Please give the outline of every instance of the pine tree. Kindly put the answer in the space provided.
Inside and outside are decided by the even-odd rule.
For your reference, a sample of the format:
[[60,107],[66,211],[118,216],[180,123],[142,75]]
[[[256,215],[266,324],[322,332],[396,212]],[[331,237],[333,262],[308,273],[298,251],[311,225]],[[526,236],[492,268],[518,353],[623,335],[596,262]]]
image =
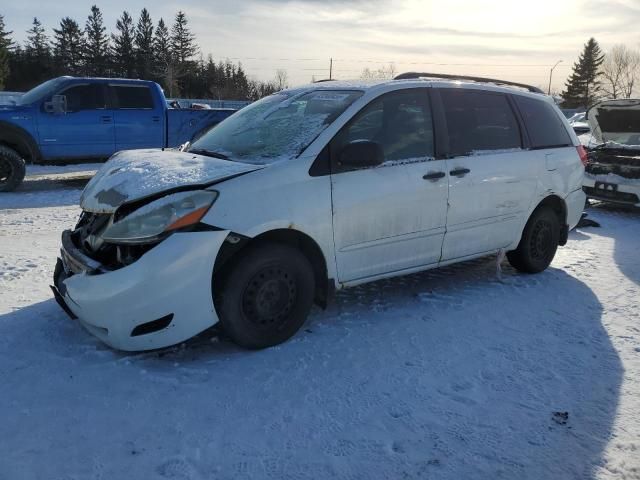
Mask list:
[[149,80],[153,78],[153,24],[149,13],[146,8],[143,8],[136,26],[134,43],[136,59],[137,71],[140,78]]
[[173,56],[179,64],[183,65],[184,64],[195,56],[198,51],[198,48],[195,42],[195,37],[188,27],[188,22],[185,13],[180,10],[176,15],[174,23],[172,27],[171,36],[171,51]]
[[52,63],[51,50],[48,39],[45,33],[45,29],[40,22],[35,16],[32,23],[32,28],[27,31],[27,40],[24,47],[25,59],[26,63],[25,68],[25,74],[29,82],[28,86],[33,86],[52,76]]
[[0,90],[4,90],[5,86],[10,74],[9,63],[10,51],[13,45],[11,38],[10,40],[11,31],[5,31],[4,17],[0,14]]
[[106,33],[102,14],[99,8],[95,4],[91,8],[91,13],[88,17],[85,27],[86,40],[85,47],[85,70],[87,75],[109,76],[110,71],[109,58],[109,39]]
[[50,56],[50,50],[49,41],[45,33],[45,29],[37,18],[35,16],[32,23],[32,28],[27,31],[27,41],[25,45],[25,49],[27,53],[38,61],[42,61]]
[[154,34],[153,50],[154,52],[154,64],[155,74],[162,85],[170,97],[178,95],[179,91],[178,78],[180,75],[180,71],[176,63],[173,59],[171,49],[171,40],[168,28],[161,17]]
[[124,11],[121,17],[117,20],[116,25],[117,33],[111,35],[112,41],[112,59],[115,69],[115,74],[129,78],[135,77],[135,60],[134,43],[135,31],[132,18],[128,12]]
[[55,63],[59,72],[64,75],[79,75],[83,72],[84,66],[84,60],[83,55],[85,48],[85,41],[84,34],[77,22],[69,17],[66,17],[61,20],[59,29],[53,29],[54,33],[53,48]]
[[590,38],[586,44],[577,62],[574,64],[571,76],[566,83],[566,90],[561,94],[564,100],[563,106],[567,108],[587,108],[594,104],[597,99],[600,83],[598,80],[599,74],[599,69],[604,60],[604,56],[597,42],[594,38]]
[[154,35],[153,44],[153,56],[155,65],[159,68],[163,68],[166,64],[170,62],[171,56],[171,48],[170,37],[168,29],[162,18],[160,18]]

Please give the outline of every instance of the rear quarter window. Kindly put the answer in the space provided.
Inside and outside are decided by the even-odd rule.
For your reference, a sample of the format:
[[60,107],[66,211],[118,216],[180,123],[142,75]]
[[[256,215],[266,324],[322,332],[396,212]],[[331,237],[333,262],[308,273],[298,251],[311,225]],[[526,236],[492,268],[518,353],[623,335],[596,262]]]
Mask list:
[[153,109],[154,107],[153,99],[150,88],[145,86],[113,85],[111,85],[111,91],[113,92],[113,96],[116,108],[123,109]]
[[534,99],[518,95],[514,95],[515,101],[519,109],[524,120],[525,126],[530,138],[532,148],[536,149],[565,147],[573,145],[571,139],[563,123],[552,105],[543,100]]

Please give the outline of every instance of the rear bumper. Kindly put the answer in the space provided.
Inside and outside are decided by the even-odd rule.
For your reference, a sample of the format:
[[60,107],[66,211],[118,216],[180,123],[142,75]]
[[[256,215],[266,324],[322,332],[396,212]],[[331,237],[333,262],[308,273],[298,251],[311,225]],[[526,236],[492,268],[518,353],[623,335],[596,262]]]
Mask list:
[[87,267],[85,271],[75,272],[69,268],[82,269],[82,259],[78,258],[77,252],[63,246],[54,278],[54,296],[63,309],[73,316],[91,333],[107,344],[117,349],[131,351],[148,350],[174,345],[190,338],[218,322],[212,295],[212,273],[217,254],[228,233],[224,231],[178,233],[174,234],[145,254],[135,263],[114,271],[100,272]]
[[572,230],[578,223],[584,210],[586,200],[586,196],[581,188],[570,193],[565,199],[567,210],[567,224],[568,230]]

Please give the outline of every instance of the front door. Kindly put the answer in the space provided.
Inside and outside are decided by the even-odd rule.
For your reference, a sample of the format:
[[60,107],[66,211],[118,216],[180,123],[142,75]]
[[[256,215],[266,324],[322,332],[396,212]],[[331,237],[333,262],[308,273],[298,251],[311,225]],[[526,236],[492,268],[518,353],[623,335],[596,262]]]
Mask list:
[[47,159],[64,158],[89,158],[94,157],[105,158],[110,156],[115,151],[113,112],[107,109],[105,92],[103,83],[92,82],[85,84],[73,84],[56,93],[66,96],[67,108],[65,113],[49,113],[41,109],[38,115],[38,124],[39,142],[43,157]]
[[[351,120],[331,142],[333,218],[335,250],[339,281],[354,283],[377,276],[434,264],[439,261],[445,229],[448,187],[445,160],[434,160],[434,134],[427,88],[415,88],[388,93],[373,100]],[[358,140],[368,140],[380,143],[384,150],[385,162],[379,166],[355,170],[346,169],[338,163],[339,151],[349,143]]]
[[514,110],[506,94],[460,88],[438,89],[442,102],[448,135],[449,207],[447,218],[447,232],[444,240],[442,260],[446,261],[484,253],[506,247],[516,239],[524,216],[528,211],[535,194],[540,165],[536,152],[523,150],[522,136]]

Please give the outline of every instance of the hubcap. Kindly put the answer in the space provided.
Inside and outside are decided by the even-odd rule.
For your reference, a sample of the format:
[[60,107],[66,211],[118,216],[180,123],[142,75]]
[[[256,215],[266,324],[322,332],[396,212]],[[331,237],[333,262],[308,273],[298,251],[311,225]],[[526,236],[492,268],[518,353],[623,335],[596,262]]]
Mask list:
[[293,275],[285,269],[278,267],[269,267],[258,272],[250,281],[243,294],[242,301],[242,309],[247,318],[253,323],[262,327],[281,327],[286,321],[293,308],[296,299],[297,291]]
[[551,252],[552,246],[552,234],[551,225],[547,222],[543,220],[539,220],[535,225],[531,236],[530,247],[532,258],[539,260],[546,260]]

